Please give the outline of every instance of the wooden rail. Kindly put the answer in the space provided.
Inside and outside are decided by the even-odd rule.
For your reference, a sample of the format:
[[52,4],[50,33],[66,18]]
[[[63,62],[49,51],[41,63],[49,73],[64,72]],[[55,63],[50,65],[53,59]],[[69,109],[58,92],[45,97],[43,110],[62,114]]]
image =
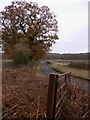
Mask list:
[[[48,91],[47,100],[46,113],[47,119],[53,118],[52,119],[52,120],[56,120],[54,119],[59,118],[60,108],[60,104],[61,102],[67,87],[66,86],[68,82],[71,82],[71,74],[69,71],[68,73],[62,74],[50,74],[49,77],[49,84]],[[64,83],[58,87],[59,81],[60,83],[61,78],[65,79],[64,80]],[[59,97],[57,102],[57,95],[59,92]]]

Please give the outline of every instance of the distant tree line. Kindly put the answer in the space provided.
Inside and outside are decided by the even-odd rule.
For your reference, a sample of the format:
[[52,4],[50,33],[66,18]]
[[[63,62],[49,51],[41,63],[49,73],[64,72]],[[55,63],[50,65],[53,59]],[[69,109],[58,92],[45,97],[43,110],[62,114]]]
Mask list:
[[49,59],[55,59],[68,60],[89,60],[90,58],[90,53],[79,53],[75,54],[77,53],[73,54],[69,54],[71,53],[66,54],[62,54],[54,53],[48,53],[46,58]]

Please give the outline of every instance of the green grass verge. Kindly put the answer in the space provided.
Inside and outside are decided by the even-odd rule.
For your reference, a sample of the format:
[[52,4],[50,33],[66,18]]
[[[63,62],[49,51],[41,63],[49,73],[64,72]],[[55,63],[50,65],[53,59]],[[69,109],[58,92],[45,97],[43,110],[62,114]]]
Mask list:
[[57,71],[62,73],[67,72],[71,72],[73,76],[80,78],[84,78],[85,79],[90,80],[90,78],[88,76],[88,70],[84,70],[70,67],[61,65],[62,64],[58,64],[53,62],[47,62],[49,67]]

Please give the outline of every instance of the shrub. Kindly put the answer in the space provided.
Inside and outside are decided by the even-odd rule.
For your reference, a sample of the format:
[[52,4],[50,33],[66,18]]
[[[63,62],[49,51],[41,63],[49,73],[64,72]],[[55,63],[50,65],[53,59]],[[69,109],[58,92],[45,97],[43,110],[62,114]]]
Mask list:
[[20,51],[18,51],[15,55],[13,61],[14,64],[17,65],[24,64],[28,64],[28,60],[27,55]]
[[21,45],[23,44],[18,44],[15,49],[14,58],[13,56],[13,61],[14,65],[20,65],[24,64],[25,65],[29,64],[30,60],[31,62],[30,52],[27,46]]

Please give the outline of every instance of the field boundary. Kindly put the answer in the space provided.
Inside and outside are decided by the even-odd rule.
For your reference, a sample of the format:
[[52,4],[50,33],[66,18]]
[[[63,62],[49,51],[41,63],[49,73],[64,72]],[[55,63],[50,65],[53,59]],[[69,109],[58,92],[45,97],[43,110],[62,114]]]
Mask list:
[[[69,73],[60,74],[56,74],[52,73],[54,74],[49,74],[49,83],[48,92],[47,99],[46,114],[47,118],[53,118],[53,120],[56,120],[54,119],[59,118],[60,108],[61,107],[59,107],[61,102],[64,95],[64,94],[61,93],[65,93],[67,87],[66,87],[69,81],[70,83],[71,81],[71,72],[67,72]],[[64,77],[62,78],[64,78],[64,83],[60,86],[59,87],[58,89],[58,82],[60,78]],[[57,99],[57,93],[58,95],[58,102]]]

